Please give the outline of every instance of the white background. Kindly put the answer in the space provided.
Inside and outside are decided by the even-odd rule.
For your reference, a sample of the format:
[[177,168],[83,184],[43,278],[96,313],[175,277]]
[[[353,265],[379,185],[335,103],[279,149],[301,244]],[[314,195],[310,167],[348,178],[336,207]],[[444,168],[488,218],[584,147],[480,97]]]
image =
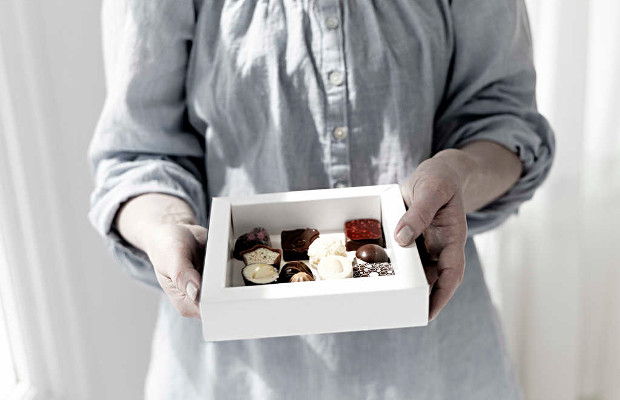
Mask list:
[[[62,399],[142,399],[142,387],[148,364],[151,339],[159,296],[155,291],[131,280],[115,265],[102,240],[89,225],[87,218],[92,181],[86,159],[86,151],[105,96],[100,37],[100,2],[71,0],[1,0],[0,5],[0,51],[8,81],[22,150],[15,161],[24,163],[22,171],[14,171],[18,178],[23,174],[25,190],[29,190],[29,210],[34,228],[32,232],[43,250],[41,267],[54,270],[41,272],[44,282],[29,282],[34,290],[47,288],[55,301],[44,314],[53,317],[49,330],[36,321],[29,325],[35,333],[47,336],[52,330],[57,336],[46,341],[38,353],[43,355],[58,350],[57,365],[50,367],[49,376],[58,378],[48,386],[62,392]],[[36,213],[40,208],[47,208],[55,220],[44,233],[40,231],[47,218]],[[29,170],[36,163],[45,165],[37,171]],[[16,304],[20,310],[27,305]]]
[[[4,0],[0,2],[0,84],[11,90],[0,94],[0,135],[0,145],[11,149],[11,159],[0,159],[0,166],[13,165],[6,177],[15,183],[15,193],[0,192],[0,198],[17,205],[15,213],[4,214],[5,231],[38,245],[33,255],[17,242],[8,245],[15,258],[24,257],[15,277],[15,297],[25,300],[15,308],[23,312],[23,324],[34,337],[24,336],[28,353],[50,358],[46,388],[68,399],[141,399],[158,294],[123,275],[86,219],[92,182],[86,161],[86,150],[104,98],[98,1],[58,0]],[[558,157],[550,178],[533,202],[523,207],[520,217],[479,240],[489,283],[505,322],[509,348],[514,353],[527,399],[620,399],[620,295],[620,258],[616,254],[620,213],[620,95],[620,31],[616,26],[620,16],[618,0],[530,0],[539,78],[540,109],[549,117],[558,135]],[[45,295],[56,300],[46,304]]]

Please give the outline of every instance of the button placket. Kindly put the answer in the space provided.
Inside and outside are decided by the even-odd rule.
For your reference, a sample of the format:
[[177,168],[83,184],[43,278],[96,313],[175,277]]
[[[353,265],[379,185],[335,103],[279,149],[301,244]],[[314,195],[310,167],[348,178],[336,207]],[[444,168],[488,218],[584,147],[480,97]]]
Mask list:
[[329,147],[330,161],[329,170],[330,186],[335,187],[346,187],[351,185],[350,173],[348,124],[347,107],[347,87],[346,68],[344,54],[342,14],[340,0],[322,0],[318,3],[319,7],[318,12],[322,21],[321,49],[322,61],[321,71],[326,82],[325,86],[326,94],[326,114],[325,127],[329,141]]
[[333,30],[339,27],[339,22],[338,18],[332,16],[325,18],[325,24],[328,29]]
[[348,134],[348,131],[346,127],[335,127],[333,131],[333,135],[336,140],[342,140],[346,138]]

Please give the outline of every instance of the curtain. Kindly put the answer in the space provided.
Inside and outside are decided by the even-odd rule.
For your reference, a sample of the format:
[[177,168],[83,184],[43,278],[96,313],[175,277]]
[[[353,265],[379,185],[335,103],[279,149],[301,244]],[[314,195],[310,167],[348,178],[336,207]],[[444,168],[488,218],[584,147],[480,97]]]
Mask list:
[[558,154],[550,176],[531,202],[523,205],[517,218],[512,218],[499,229],[476,237],[490,291],[502,317],[508,346],[516,363],[526,399],[563,399],[620,400],[620,21],[620,0],[532,0],[528,2],[538,76],[538,101],[540,110],[550,121],[556,132]]

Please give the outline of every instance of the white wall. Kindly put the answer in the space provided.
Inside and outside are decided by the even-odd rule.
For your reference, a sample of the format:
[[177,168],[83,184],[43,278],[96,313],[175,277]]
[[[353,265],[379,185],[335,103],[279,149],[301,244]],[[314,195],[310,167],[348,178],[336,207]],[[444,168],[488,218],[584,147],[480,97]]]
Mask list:
[[[37,192],[47,185],[55,191],[55,199],[44,197],[32,200],[34,205],[45,204],[55,216],[57,232],[44,232],[47,236],[54,235],[65,262],[62,289],[74,310],[76,333],[75,342],[64,344],[73,347],[82,364],[85,380],[81,394],[69,393],[69,398],[108,399],[137,399],[142,397],[142,389],[149,358],[151,337],[156,315],[157,292],[133,281],[120,271],[87,220],[92,183],[86,156],[87,147],[104,98],[104,86],[100,37],[100,2],[72,0],[3,0],[0,5],[0,48],[4,56],[5,70],[11,91],[8,97],[15,109],[16,129],[26,144],[36,145],[34,130],[43,135],[49,170],[39,174],[26,168],[27,187],[37,179],[50,179],[31,187]],[[36,119],[35,127],[30,131],[30,119]],[[24,149],[25,158],[30,156],[28,149]]]

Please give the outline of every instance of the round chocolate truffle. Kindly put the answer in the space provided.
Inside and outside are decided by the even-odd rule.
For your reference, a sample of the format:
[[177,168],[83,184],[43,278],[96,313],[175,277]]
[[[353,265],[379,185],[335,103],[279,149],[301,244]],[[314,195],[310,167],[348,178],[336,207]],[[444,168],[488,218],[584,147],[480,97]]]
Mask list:
[[304,273],[310,275],[312,278],[312,273],[308,266],[304,262],[300,261],[293,261],[285,264],[281,269],[279,276],[279,282],[283,283],[290,282],[293,276],[299,273]]
[[333,255],[329,255],[322,259],[317,268],[318,274],[319,277],[324,280],[335,279],[343,279],[352,277],[353,273],[353,269],[352,262],[346,257]]
[[278,272],[276,268],[272,265],[268,264],[257,263],[248,265],[242,269],[242,275],[244,282],[247,286],[258,285],[262,285],[267,284],[276,283],[278,279]]
[[376,263],[389,262],[389,258],[385,250],[381,246],[374,244],[367,244],[358,248],[356,252],[356,258],[367,263]]
[[314,281],[314,277],[304,272],[298,272],[291,277],[290,282],[297,282],[310,281]]

